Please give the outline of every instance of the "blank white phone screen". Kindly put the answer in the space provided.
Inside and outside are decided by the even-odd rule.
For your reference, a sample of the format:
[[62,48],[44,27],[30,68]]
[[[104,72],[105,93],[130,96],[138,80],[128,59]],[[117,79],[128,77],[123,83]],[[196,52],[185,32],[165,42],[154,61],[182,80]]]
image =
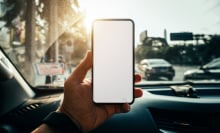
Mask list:
[[134,24],[132,20],[128,19],[106,19],[102,20],[98,20],[94,21],[93,25],[92,38],[93,63],[92,77],[93,83],[93,101],[96,103],[129,103],[133,102],[134,75],[133,72],[134,72],[133,68],[134,61],[133,57],[134,51]]

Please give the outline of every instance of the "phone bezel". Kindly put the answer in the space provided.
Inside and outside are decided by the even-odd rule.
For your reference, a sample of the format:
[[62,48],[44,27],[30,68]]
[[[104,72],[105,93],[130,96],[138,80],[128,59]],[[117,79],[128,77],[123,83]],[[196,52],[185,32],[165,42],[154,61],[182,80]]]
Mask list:
[[[133,88],[132,90],[133,96],[131,101],[127,103],[129,103],[130,104],[134,102],[134,83],[135,85],[134,74],[135,70],[134,69],[134,50],[135,48],[134,43],[135,29],[135,25],[133,20],[131,19],[97,19],[95,20],[94,20],[92,24],[92,28],[91,35],[92,42],[91,46],[92,44],[91,50],[92,48],[92,53],[93,55],[94,47],[94,38],[93,40],[94,34],[94,26],[95,22],[100,21],[128,21],[132,23],[132,74],[133,72],[132,81],[132,86],[133,84],[132,88]],[[109,103],[103,102],[96,102],[93,94],[94,94],[93,78],[94,76],[93,67],[92,70],[92,92],[93,102],[95,103],[110,104],[121,104],[126,102],[107,102]],[[93,57],[93,62],[94,60],[94,55]]]

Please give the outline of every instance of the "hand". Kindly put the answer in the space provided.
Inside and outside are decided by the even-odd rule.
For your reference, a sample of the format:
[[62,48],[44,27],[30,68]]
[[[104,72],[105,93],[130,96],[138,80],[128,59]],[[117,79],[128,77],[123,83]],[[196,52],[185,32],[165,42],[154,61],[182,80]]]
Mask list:
[[[128,103],[122,104],[95,104],[92,99],[92,90],[91,81],[86,79],[84,79],[86,75],[88,70],[92,67],[92,54],[90,50],[81,62],[76,68],[75,70],[66,81],[64,85],[64,97],[63,102],[61,106],[57,111],[63,112],[65,114],[70,118],[71,118],[74,123],[77,124],[82,131],[85,132],[89,131],[97,127],[101,124],[111,116],[116,113],[120,113],[127,112],[130,110],[130,106]],[[137,88],[134,91],[134,95],[136,98],[142,96],[142,90]],[[141,77],[139,75],[135,75],[135,82],[141,81]]]

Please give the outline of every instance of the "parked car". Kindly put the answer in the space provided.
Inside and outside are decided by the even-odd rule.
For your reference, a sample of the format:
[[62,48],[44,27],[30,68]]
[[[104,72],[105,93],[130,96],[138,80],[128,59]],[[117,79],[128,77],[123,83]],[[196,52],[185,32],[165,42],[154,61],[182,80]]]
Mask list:
[[167,78],[169,80],[173,80],[173,78],[175,75],[175,71],[172,65],[167,61],[163,59],[144,59],[140,62],[139,67],[138,65],[140,71],[144,73],[144,77],[148,80],[155,79],[163,77]]
[[220,79],[220,58],[215,58],[217,59],[214,59],[208,63],[200,67],[199,69],[189,70],[184,73],[184,80],[207,80],[216,79]]

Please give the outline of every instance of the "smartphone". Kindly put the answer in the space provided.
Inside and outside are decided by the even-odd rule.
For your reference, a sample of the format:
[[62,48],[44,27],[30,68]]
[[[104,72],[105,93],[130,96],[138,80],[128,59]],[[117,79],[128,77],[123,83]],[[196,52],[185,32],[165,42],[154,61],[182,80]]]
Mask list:
[[132,103],[134,98],[134,38],[134,22],[130,19],[98,19],[93,22],[92,31],[92,41],[93,63],[92,75],[93,97],[93,101],[96,103]]

